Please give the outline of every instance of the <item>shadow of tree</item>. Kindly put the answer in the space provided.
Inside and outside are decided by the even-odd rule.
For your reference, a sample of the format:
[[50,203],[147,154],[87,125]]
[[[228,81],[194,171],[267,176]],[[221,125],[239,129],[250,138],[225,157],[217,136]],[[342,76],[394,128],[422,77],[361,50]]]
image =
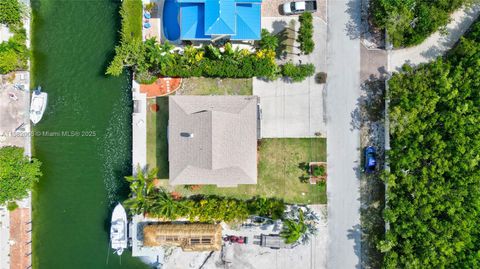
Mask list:
[[[376,76],[371,75],[368,80],[364,81],[361,86],[363,93],[357,101],[357,105],[354,111],[351,112],[351,130],[360,129],[364,124],[367,120],[372,121],[381,121],[384,117],[385,101],[385,77],[382,75],[380,78]],[[386,74],[386,70],[379,70],[381,74]]]
[[350,16],[350,20],[346,23],[345,28],[346,33],[349,38],[353,40],[354,39],[358,39],[361,37],[363,26],[362,28],[361,19],[361,11],[360,2],[362,1],[349,1],[347,5],[347,9],[346,11]]
[[[352,228],[348,230],[347,238],[354,241],[354,247],[353,245],[355,255],[360,259],[358,260],[361,261],[361,228],[360,224],[357,224],[352,227]],[[355,268],[360,269],[362,268],[362,266],[361,262],[355,266]]]

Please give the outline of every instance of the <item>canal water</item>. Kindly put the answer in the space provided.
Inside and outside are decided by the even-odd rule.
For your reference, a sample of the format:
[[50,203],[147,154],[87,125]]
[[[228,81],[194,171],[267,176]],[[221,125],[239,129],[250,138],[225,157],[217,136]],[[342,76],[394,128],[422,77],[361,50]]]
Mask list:
[[120,260],[109,248],[109,220],[115,202],[126,197],[127,187],[122,178],[131,173],[131,101],[128,75],[112,78],[104,76],[105,69],[112,56],[114,46],[117,40],[120,20],[118,14],[119,2],[103,0],[32,0],[33,19],[32,30],[33,61],[32,65],[33,77],[32,86],[40,85],[49,94],[48,107],[41,122],[34,128],[33,155],[43,162],[43,176],[33,192],[33,266],[38,269],[55,269],[148,268],[139,259],[133,258],[127,250]]

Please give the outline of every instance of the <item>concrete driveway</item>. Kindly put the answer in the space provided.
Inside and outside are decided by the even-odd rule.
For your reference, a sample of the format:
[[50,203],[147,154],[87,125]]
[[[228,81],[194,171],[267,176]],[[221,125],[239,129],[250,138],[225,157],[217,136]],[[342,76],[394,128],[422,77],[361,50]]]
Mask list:
[[314,137],[317,132],[325,137],[324,107],[323,103],[324,85],[315,84],[314,79],[308,79],[300,83],[287,83],[281,80],[277,80],[273,82],[267,82],[257,79],[253,79],[253,94],[259,96],[262,110],[261,132],[261,136],[265,138]]
[[[280,79],[273,81],[266,81],[255,78],[253,81],[253,94],[259,96],[262,109],[261,136],[267,138],[286,138],[315,137],[317,134],[325,138],[326,134],[324,96],[325,92],[325,84],[317,84],[313,76],[301,82],[293,83]],[[315,50],[309,55],[297,55],[300,53],[297,42],[294,43],[294,47],[291,53],[287,55],[286,59],[278,60],[281,63],[288,61],[295,63],[314,63],[317,72],[326,72],[327,34],[327,25],[319,18],[314,18],[314,22],[315,28],[314,32]],[[292,19],[298,20],[297,18],[291,17],[267,17],[262,19],[262,27],[267,29],[275,34],[284,30]],[[299,24],[297,20],[295,28],[298,31]]]
[[329,1],[328,13],[330,18],[329,23],[328,68],[329,72],[326,102],[327,108],[327,142],[328,182],[327,186],[328,206],[329,245],[328,250],[328,268],[343,268],[347,269],[361,268],[361,259],[360,194],[359,174],[360,158],[360,134],[352,117],[357,109],[360,95],[360,1],[352,0]]

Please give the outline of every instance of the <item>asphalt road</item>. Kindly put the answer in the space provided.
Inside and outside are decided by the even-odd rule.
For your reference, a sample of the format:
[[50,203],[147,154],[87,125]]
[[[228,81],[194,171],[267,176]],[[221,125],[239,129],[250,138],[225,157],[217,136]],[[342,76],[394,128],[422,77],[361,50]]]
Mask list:
[[328,7],[328,54],[327,64],[328,68],[327,95],[327,143],[328,181],[327,187],[328,197],[328,223],[329,237],[327,267],[333,269],[340,269],[361,268],[360,245],[361,234],[360,229],[360,190],[358,169],[360,165],[360,139],[359,130],[353,127],[352,114],[355,110],[360,96],[360,42],[359,38],[360,14],[360,0],[331,0]]

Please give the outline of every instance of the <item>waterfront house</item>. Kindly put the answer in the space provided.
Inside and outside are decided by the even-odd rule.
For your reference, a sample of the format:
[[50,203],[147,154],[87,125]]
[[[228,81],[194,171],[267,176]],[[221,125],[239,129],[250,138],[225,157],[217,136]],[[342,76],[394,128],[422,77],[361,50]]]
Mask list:
[[213,40],[222,38],[226,38],[232,40],[259,40],[261,31],[261,0],[176,0],[179,5],[180,23],[180,40]]
[[218,224],[192,224],[188,223],[186,224],[153,224],[144,226],[143,230],[144,246],[147,247],[172,246],[177,247],[181,247],[183,251],[220,251],[222,244],[222,227]]
[[169,96],[169,121],[168,125],[169,163],[170,185],[215,185],[223,187],[233,187],[239,184],[257,184],[257,150],[258,120],[258,98],[254,96]]

